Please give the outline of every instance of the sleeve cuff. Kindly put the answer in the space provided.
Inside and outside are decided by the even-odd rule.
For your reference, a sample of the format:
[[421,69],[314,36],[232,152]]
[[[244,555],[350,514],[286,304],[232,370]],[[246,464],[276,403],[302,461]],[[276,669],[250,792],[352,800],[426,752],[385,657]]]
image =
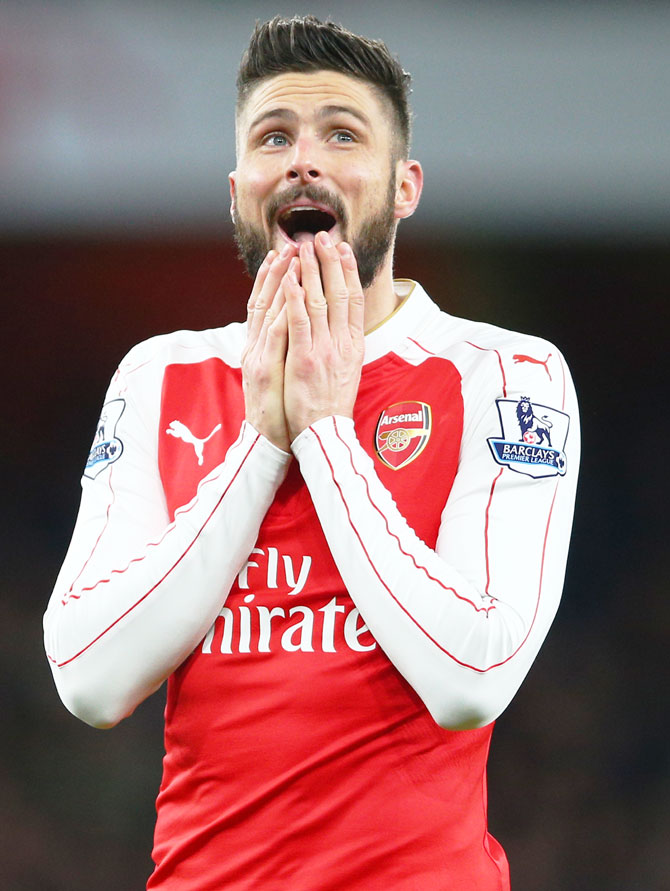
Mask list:
[[291,445],[291,451],[299,461],[304,454],[317,442],[317,435],[323,441],[338,433],[348,439],[350,435],[355,438],[354,422],[352,418],[334,415],[321,418],[301,432],[293,441]]
[[256,447],[271,473],[283,479],[292,458],[292,454],[281,449],[260,433],[248,422],[245,420],[243,424],[241,441],[251,444],[256,443]]

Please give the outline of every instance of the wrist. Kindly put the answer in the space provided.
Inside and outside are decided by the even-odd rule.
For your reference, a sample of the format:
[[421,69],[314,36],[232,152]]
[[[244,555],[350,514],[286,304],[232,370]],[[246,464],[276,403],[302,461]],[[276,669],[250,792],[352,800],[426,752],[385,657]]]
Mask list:
[[296,454],[301,442],[314,436],[318,436],[320,432],[326,429],[332,430],[334,427],[342,431],[354,429],[353,417],[347,414],[333,413],[329,415],[323,415],[307,424],[299,431],[291,436],[291,451]]
[[285,424],[281,426],[274,424],[268,424],[266,419],[257,417],[252,413],[247,413],[245,417],[245,422],[275,447],[285,453],[290,454],[290,443],[289,432]]

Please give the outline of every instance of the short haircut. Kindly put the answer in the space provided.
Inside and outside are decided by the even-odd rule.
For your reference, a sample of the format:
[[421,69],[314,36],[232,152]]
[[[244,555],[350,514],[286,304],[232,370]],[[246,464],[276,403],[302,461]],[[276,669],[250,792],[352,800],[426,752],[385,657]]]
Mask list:
[[263,80],[287,72],[310,72],[330,70],[355,77],[368,83],[390,102],[397,126],[396,147],[403,159],[408,157],[411,134],[411,117],[409,98],[411,78],[382,41],[369,39],[358,35],[333,22],[323,22],[311,15],[287,19],[278,16],[264,23],[257,22],[248,47],[243,54],[237,78],[237,110],[239,114],[252,90]]

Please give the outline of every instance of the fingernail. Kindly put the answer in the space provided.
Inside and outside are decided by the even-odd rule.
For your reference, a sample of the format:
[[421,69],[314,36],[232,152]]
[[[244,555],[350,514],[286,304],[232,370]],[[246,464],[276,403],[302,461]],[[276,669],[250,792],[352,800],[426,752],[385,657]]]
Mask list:
[[329,233],[325,231],[321,231],[319,234],[321,238],[321,242],[323,246],[328,247],[332,247],[333,243]]
[[265,262],[267,265],[271,265],[277,255],[277,254],[275,250],[270,250],[267,254],[265,258]]
[[290,255],[292,248],[290,244],[286,244],[283,248],[280,255],[281,259],[285,259]]
[[341,257],[344,264],[349,268],[356,268],[356,259],[353,250],[350,245],[346,244],[340,245],[341,251]]
[[305,242],[305,250],[308,256],[310,257],[314,257],[314,246],[312,242],[308,241],[309,242]]

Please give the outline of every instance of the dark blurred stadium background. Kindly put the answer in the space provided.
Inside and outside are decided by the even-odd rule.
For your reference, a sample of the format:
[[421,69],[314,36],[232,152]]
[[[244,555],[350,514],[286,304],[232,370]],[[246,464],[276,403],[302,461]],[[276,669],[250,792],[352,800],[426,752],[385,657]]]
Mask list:
[[311,11],[388,42],[414,76],[416,122],[413,154],[424,162],[427,184],[419,214],[400,228],[397,275],[417,278],[449,312],[545,336],[561,346],[573,370],[582,407],[583,461],[573,543],[562,608],[537,662],[516,700],[498,722],[490,766],[490,825],[509,853],[515,891],[657,891],[670,888],[670,839],[667,723],[668,607],[667,355],[670,284],[670,7],[660,2],[367,3],[163,2],[24,2],[0,3],[0,276],[3,304],[3,424],[2,720],[0,762],[0,887],[12,891],[115,891],[141,888],[149,871],[154,799],[160,777],[162,701],[160,692],[111,733],[92,730],[69,716],[57,698],[41,644],[41,616],[71,533],[78,502],[78,482],[108,380],[126,349],[147,336],[179,328],[213,327],[241,317],[249,286],[235,257],[227,211],[227,171],[234,166],[233,109],[235,69],[255,19]]

